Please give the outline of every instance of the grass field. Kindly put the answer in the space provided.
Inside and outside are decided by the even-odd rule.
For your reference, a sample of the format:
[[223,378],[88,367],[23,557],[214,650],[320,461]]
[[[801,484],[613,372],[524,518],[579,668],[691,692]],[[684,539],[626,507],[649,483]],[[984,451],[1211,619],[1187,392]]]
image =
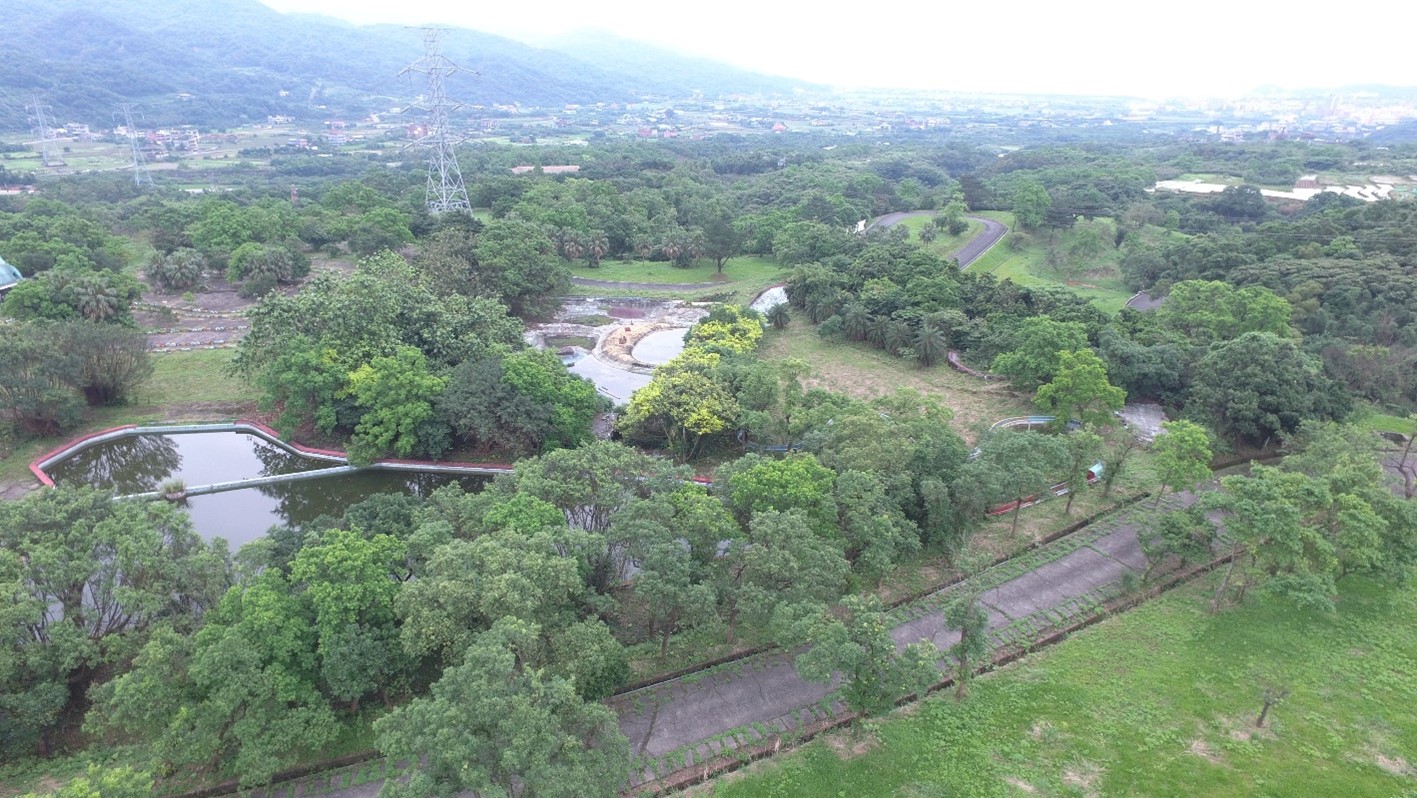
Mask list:
[[598,280],[663,284],[670,286],[681,284],[780,281],[790,272],[767,256],[743,255],[725,261],[723,275],[718,275],[713,260],[705,258],[699,260],[690,268],[679,268],[662,261],[603,259],[599,268],[591,268],[578,261],[570,269],[573,276]]
[[[579,262],[571,267],[572,276],[596,280],[659,285],[663,288],[639,289],[608,288],[572,285],[569,294],[583,296],[604,296],[611,292],[617,296],[641,296],[653,298],[672,298],[696,301],[717,301],[746,304],[765,288],[782,283],[791,273],[769,258],[745,255],[734,258],[725,263],[724,272],[720,278],[712,261],[703,258],[691,268],[676,268],[664,262],[603,260],[599,269],[592,269]],[[706,285],[701,288],[685,288],[693,285]]]
[[942,230],[935,240],[927,244],[919,241],[919,232],[924,225],[930,221],[931,217],[908,217],[895,226],[906,228],[910,231],[911,236],[910,240],[920,243],[926,250],[942,257],[950,257],[968,241],[983,230],[983,226],[980,222],[969,221],[967,230],[958,236],[950,236]]
[[759,356],[766,359],[801,358],[812,366],[814,375],[806,381],[812,386],[826,388],[863,399],[871,399],[888,395],[901,386],[939,397],[956,414],[952,425],[968,439],[973,439],[975,427],[981,424],[987,425],[1001,418],[1032,413],[1032,405],[1028,398],[1015,393],[998,383],[987,383],[957,372],[942,364],[929,368],[921,368],[912,362],[890,356],[863,343],[824,339],[816,333],[817,328],[798,316],[782,331],[770,330],[759,349]]
[[[1339,612],[1324,615],[1261,596],[1221,616],[1204,610],[1210,580],[1203,580],[1077,634],[1061,644],[978,680],[965,704],[937,696],[886,719],[861,743],[842,732],[691,793],[731,798],[802,796],[906,797],[1027,796],[1274,796],[1392,797],[1413,795],[1417,740],[1417,628],[1409,622],[1417,608],[1417,584],[1395,589],[1353,579],[1344,583]],[[1266,686],[1290,689],[1261,730],[1254,727]]]
[[[1063,287],[1089,299],[1100,308],[1110,313],[1119,312],[1133,293],[1123,284],[1117,265],[1119,253],[1111,247],[1093,260],[1093,265],[1081,271],[1060,272],[1048,267],[1047,260],[1049,247],[1054,246],[1065,252],[1075,242],[1081,233],[1076,228],[1052,234],[1045,232],[1036,234],[1028,246],[1016,249],[1009,241],[1016,234],[1012,232],[970,266],[970,271],[987,271],[1001,278],[1008,278],[1021,285],[1049,285]],[[978,215],[997,220],[1016,230],[1012,214],[1000,212],[983,212]],[[1107,223],[1111,221],[1097,220],[1090,224]]]

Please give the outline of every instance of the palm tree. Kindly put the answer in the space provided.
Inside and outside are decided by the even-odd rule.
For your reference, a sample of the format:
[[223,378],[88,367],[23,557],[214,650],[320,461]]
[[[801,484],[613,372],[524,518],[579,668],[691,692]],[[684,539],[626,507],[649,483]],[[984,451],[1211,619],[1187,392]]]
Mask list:
[[661,251],[664,256],[672,262],[677,263],[680,257],[683,253],[683,243],[678,236],[672,235],[661,244]]
[[939,362],[945,358],[948,350],[948,342],[943,334],[934,326],[925,323],[921,328],[914,341],[914,352],[918,363],[922,366],[929,367]]
[[75,308],[86,318],[92,321],[101,322],[117,316],[121,308],[121,300],[117,292],[100,273],[89,273],[75,279],[69,289],[72,295]]
[[861,303],[853,301],[846,304],[842,311],[843,329],[850,340],[859,341],[866,338],[871,319],[870,315]]
[[901,350],[910,347],[915,337],[914,331],[908,323],[903,321],[891,321],[887,326],[885,337],[886,349],[894,354],[899,354]]
[[781,330],[786,328],[790,322],[791,316],[788,304],[784,302],[772,306],[767,312],[766,317],[769,323],[776,329]]
[[595,231],[586,237],[585,246],[586,254],[590,264],[594,268],[598,268],[603,257],[608,254],[610,248],[608,238],[603,232]]
[[927,244],[931,243],[936,240],[938,233],[938,227],[932,222],[927,222],[921,228],[918,234],[920,241]]
[[887,332],[890,322],[886,317],[872,316],[868,324],[866,334],[866,339],[869,344],[877,348],[885,348],[886,344]]
[[562,251],[565,258],[569,261],[576,260],[584,254],[587,248],[584,236],[577,232],[571,232],[565,239],[562,244]]

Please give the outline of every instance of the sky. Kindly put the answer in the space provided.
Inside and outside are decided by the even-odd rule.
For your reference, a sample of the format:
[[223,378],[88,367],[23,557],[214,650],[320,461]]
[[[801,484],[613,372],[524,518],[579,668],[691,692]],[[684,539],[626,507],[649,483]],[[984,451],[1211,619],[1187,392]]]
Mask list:
[[534,0],[530,2],[459,2],[440,0],[261,0],[275,10],[319,13],[357,23],[430,24],[470,28],[537,44],[567,32],[593,28],[758,71],[836,86],[962,91],[1132,95],[1146,97],[1238,96],[1260,87],[1321,88],[1367,83],[1417,87],[1417,60],[1408,37],[1417,24],[1417,2],[1394,0],[1373,4],[1257,2],[1253,0],[1193,0],[1178,3],[1096,0],[959,4],[905,0],[880,5],[829,0],[814,3],[773,0],[710,0],[698,3],[655,0]]

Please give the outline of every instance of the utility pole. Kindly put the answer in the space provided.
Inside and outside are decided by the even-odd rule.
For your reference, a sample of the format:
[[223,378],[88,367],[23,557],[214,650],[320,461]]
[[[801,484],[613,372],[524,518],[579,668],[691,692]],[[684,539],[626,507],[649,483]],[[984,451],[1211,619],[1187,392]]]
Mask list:
[[145,186],[152,187],[153,181],[143,151],[135,132],[133,117],[133,103],[124,103],[119,106],[124,119],[125,128],[130,146],[131,158],[131,167],[135,185],[141,188]]
[[34,121],[37,139],[40,146],[42,164],[44,167],[63,166],[64,162],[56,147],[56,140],[46,112],[48,110],[52,111],[51,107],[43,104],[37,93],[27,107]]
[[400,72],[401,76],[417,72],[427,76],[426,104],[410,106],[426,112],[428,116],[427,133],[416,142],[429,148],[429,154],[425,202],[428,212],[436,214],[447,212],[471,213],[469,197],[456,159],[455,143],[449,130],[449,115],[462,106],[449,100],[446,94],[446,79],[462,69],[441,54],[440,41],[444,29],[430,27],[417,29],[422,33],[425,48],[423,57]]

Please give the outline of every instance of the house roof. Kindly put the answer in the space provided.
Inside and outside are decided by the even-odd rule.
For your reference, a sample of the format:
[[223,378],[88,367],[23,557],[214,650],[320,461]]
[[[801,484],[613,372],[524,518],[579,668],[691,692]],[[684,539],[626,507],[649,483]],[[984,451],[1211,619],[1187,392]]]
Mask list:
[[18,270],[0,258],[0,288],[7,288],[17,283],[23,278]]

